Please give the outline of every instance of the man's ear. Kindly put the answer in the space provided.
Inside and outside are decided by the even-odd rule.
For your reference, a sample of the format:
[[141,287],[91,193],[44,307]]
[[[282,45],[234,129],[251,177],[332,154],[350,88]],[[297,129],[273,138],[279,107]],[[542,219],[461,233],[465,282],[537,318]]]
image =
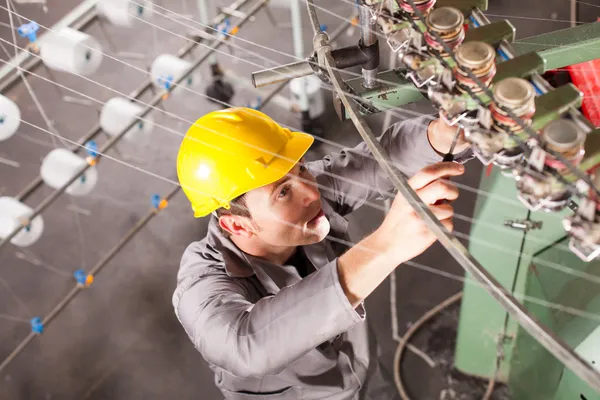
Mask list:
[[245,217],[234,215],[224,215],[219,218],[219,224],[221,228],[232,235],[237,235],[249,238],[253,236],[255,232],[253,224]]

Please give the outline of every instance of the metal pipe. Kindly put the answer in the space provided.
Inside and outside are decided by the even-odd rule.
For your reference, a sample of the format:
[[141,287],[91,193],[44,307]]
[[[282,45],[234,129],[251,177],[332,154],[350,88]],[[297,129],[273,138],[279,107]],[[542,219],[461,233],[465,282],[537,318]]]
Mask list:
[[[85,135],[76,141],[79,144],[69,148],[70,151],[76,153],[82,150],[83,145],[97,136],[101,132],[101,128],[99,124],[97,124]],[[18,194],[14,197],[20,201],[23,201],[42,185],[43,181],[40,176],[38,176]],[[130,93],[128,97],[137,99],[145,93],[148,89],[152,89],[152,82],[149,78],[148,81],[144,83],[139,87]],[[193,42],[187,41],[185,45],[177,52],[177,57],[181,58],[189,54],[200,42]],[[231,9],[237,9],[250,1],[251,0],[240,0],[231,5]],[[213,19],[213,23],[219,23],[227,17],[227,13],[222,12]],[[34,57],[34,59],[40,61],[39,57]],[[205,28],[208,30],[211,28]]]
[[[361,31],[360,45],[367,47],[377,43],[377,38],[375,30],[376,21],[372,18],[370,9],[366,6],[363,5],[359,7],[359,16]],[[378,87],[377,74],[378,64],[374,68],[370,69],[361,68],[363,79],[363,86],[370,89]]]
[[[8,235],[0,241],[0,249],[2,248],[24,228],[33,219],[48,207],[74,182],[92,166],[87,164],[72,177],[62,186],[41,202],[33,211],[29,217],[29,221],[25,221]],[[171,92],[174,88],[186,80],[188,75],[202,64],[216,50],[225,43],[228,37],[215,39],[207,50],[204,52],[200,58],[193,62],[191,66],[167,89],[167,93]],[[104,153],[110,149],[134,126],[139,122],[134,120],[120,132],[106,143],[99,151],[99,153]],[[142,118],[146,116],[156,106],[163,100],[164,93],[158,93],[137,117]],[[237,26],[240,28],[249,20],[249,18],[267,4],[269,0],[261,0],[254,5],[248,13],[246,17],[240,20]],[[101,159],[101,154],[98,154],[97,158]]]
[[[255,88],[247,77],[237,75],[232,70],[226,69],[223,71],[223,75],[230,81],[235,84],[245,88],[260,96],[261,96],[263,102],[266,97],[264,96],[269,96],[273,103],[279,106],[288,111],[293,112],[298,112],[300,111],[296,105],[289,99],[281,95],[278,95],[275,93],[270,92],[265,94],[265,92],[259,89]],[[282,88],[288,83],[285,81]],[[280,91],[281,89],[277,90]]]
[[[309,75],[315,73],[308,61],[299,61],[292,63],[252,73],[252,82],[256,88],[288,80],[294,78]],[[379,57],[378,56],[378,48],[377,43],[368,47],[362,46],[351,46],[333,50],[332,54],[335,60],[337,69],[344,69],[359,65],[373,65],[378,66]],[[367,73],[375,79],[377,78],[377,66],[373,69],[369,69]]]
[[310,64],[306,61],[299,61],[288,64],[251,73],[252,83],[257,88],[276,83],[287,81],[291,79],[305,76],[313,74],[314,72]]
[[[474,279],[531,335],[552,354],[579,377],[596,390],[600,392],[600,372],[596,370],[560,338],[533,318],[514,296],[507,291],[468,251],[459,240],[452,236],[410,186],[406,178],[398,172],[366,123],[361,117],[354,102],[349,101],[339,82],[343,82],[339,73],[334,68],[335,62],[325,39],[320,42],[326,45],[317,51],[322,51],[326,67],[336,92],[347,109],[354,124],[378,163],[384,170],[399,193],[410,203],[414,210],[423,220],[445,248]],[[315,13],[313,0],[307,0],[307,7]],[[410,0],[412,6],[416,8],[412,0]]]
[[377,37],[374,29],[375,21],[371,16],[371,12],[368,6],[361,5],[359,8],[359,17],[361,32],[361,41],[364,46],[369,46],[377,42]]
[[[300,0],[290,0],[290,6],[294,52],[297,59],[302,59],[304,56],[304,48],[302,24],[302,17],[300,7]],[[296,93],[299,101],[300,112],[308,112],[309,106],[308,98],[306,88],[306,81],[303,78],[299,93]]]
[[[207,0],[197,0],[197,3],[199,15],[199,20],[201,24],[208,25],[210,24],[209,11],[208,12]],[[215,64],[217,61],[216,57],[213,53],[209,59],[209,64]]]

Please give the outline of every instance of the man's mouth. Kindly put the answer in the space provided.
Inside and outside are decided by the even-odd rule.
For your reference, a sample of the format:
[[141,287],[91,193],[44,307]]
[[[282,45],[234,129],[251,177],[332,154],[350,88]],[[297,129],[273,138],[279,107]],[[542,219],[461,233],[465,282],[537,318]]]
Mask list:
[[308,221],[307,225],[312,225],[318,222],[319,218],[324,217],[325,214],[324,213],[322,209],[320,209],[316,216],[309,221]]

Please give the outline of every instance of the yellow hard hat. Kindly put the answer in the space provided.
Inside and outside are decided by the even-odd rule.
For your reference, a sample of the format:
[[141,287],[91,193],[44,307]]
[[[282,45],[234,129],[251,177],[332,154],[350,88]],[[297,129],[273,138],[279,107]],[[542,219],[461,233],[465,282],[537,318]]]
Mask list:
[[239,196],[251,190],[273,183],[287,174],[302,157],[314,141],[313,137],[305,133],[293,132],[280,126],[268,116],[256,110],[248,108],[231,108],[209,113],[197,120],[188,130],[180,146],[177,159],[177,168],[178,178],[184,192],[190,201],[196,217],[203,217],[222,207],[229,208],[229,202]]

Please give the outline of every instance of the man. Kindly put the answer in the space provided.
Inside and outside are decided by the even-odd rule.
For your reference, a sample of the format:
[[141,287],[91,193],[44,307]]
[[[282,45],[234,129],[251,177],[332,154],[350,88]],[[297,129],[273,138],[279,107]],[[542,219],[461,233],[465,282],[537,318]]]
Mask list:
[[[179,150],[177,165],[179,179],[197,218],[213,213],[206,238],[190,245],[183,254],[173,301],[177,316],[194,344],[215,373],[215,382],[227,399],[391,399],[396,391],[381,378],[374,341],[367,331],[363,301],[397,266],[421,253],[436,240],[402,196],[396,197],[384,221],[378,229],[349,250],[345,216],[365,203],[385,195],[393,188],[364,144],[304,165],[303,157],[314,140],[311,136],[282,128],[266,115],[251,109],[235,108],[209,113],[197,121],[188,131]],[[439,162],[452,143],[455,129],[428,115],[394,125],[380,137],[381,144],[402,172],[411,176],[411,185],[444,225],[451,230],[453,210],[450,203],[458,197],[457,188],[441,178],[463,174],[463,165]],[[463,161],[468,150],[463,140],[456,148],[458,162]]]

